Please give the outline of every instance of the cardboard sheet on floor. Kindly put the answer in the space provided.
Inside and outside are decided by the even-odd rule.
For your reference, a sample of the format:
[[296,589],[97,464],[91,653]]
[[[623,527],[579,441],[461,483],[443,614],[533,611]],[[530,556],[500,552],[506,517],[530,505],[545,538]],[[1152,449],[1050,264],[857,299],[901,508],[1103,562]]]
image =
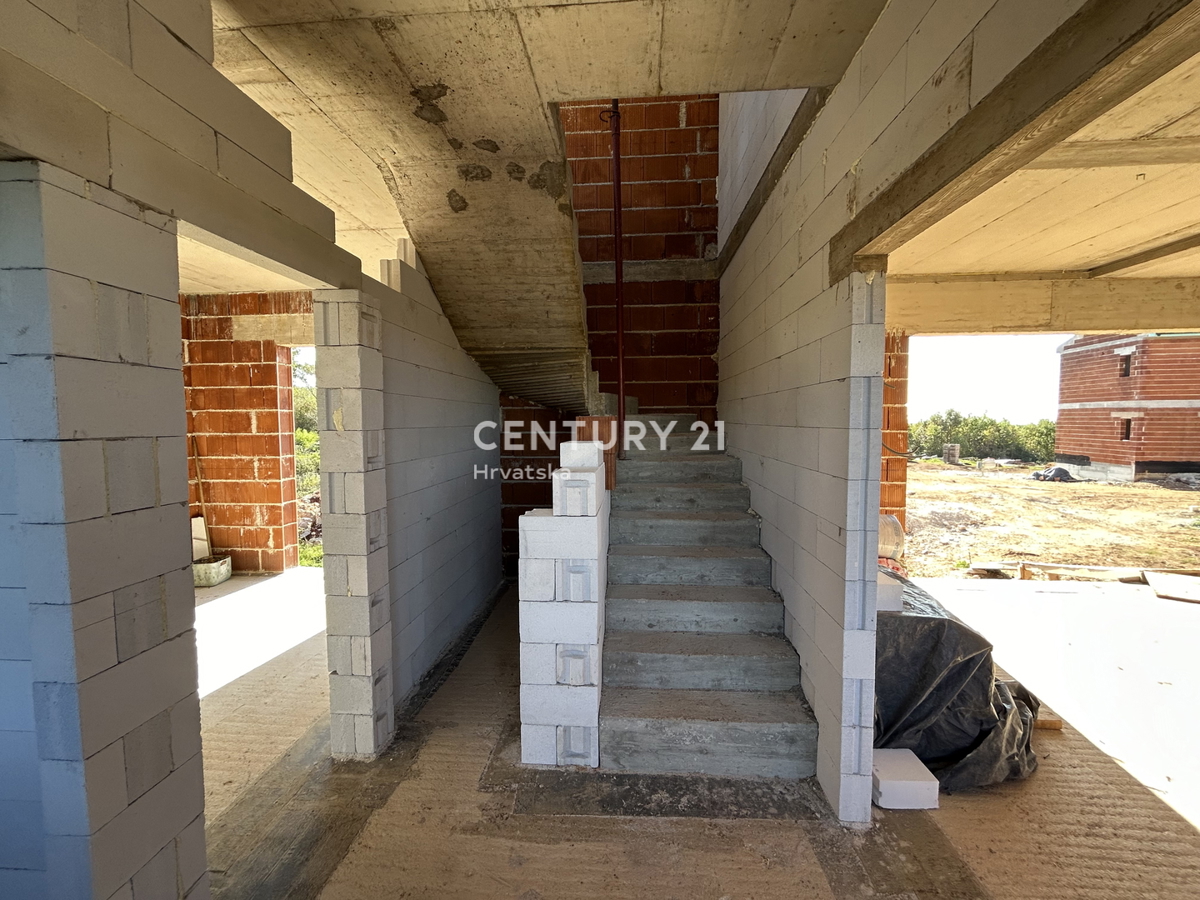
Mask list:
[[1200,603],[1200,576],[1145,571],[1144,576],[1147,582],[1154,590],[1158,597],[1196,603]]
[[877,749],[911,749],[937,778],[943,790],[958,790],[1027,777],[1038,767],[1030,742],[1040,702],[1017,682],[996,679],[991,645],[985,638],[956,619],[927,592],[903,578],[903,613],[878,613],[876,672],[875,745]]

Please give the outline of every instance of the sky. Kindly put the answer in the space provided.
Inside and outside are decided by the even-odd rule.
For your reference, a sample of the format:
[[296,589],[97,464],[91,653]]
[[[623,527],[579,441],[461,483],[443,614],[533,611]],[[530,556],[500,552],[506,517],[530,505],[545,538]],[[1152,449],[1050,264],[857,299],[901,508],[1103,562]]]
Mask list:
[[1057,417],[1059,358],[1055,350],[1072,335],[1066,334],[1035,335],[937,336],[911,338],[909,362],[909,422],[916,422],[938,412],[954,409],[965,414],[985,414],[1017,424],[1024,424]]

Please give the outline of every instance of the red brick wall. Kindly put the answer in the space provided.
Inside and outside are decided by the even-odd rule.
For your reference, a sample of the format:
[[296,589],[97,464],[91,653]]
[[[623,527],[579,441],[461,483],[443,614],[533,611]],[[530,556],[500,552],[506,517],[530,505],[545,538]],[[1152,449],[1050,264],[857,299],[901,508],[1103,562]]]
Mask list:
[[907,415],[909,335],[899,332],[887,332],[885,345],[882,456],[880,513],[895,515],[904,527],[906,523],[907,458],[900,455],[908,452],[908,419]]
[[[627,284],[625,292],[626,314],[625,343],[626,395],[638,398],[640,413],[694,412],[711,425],[715,421],[718,372],[716,357],[719,341],[719,282],[659,282]],[[617,377],[615,292],[612,284],[585,285],[588,308],[589,344],[603,392],[617,393]]]
[[[1152,461],[1164,462],[1200,460],[1200,408],[1137,408],[1136,404],[1146,401],[1200,401],[1200,337],[1096,335],[1076,339],[1061,355],[1060,404],[1127,402],[1134,408],[1107,406],[1085,409],[1059,409],[1056,448],[1059,457],[1088,457],[1094,462],[1123,465]],[[1113,351],[1131,349],[1129,376],[1122,378],[1122,355]],[[1131,419],[1130,439],[1124,440],[1124,419]]]
[[[493,440],[500,445],[501,468],[509,472],[518,469],[542,469],[548,472],[558,467],[558,441],[569,440],[571,436],[566,427],[566,422],[558,411],[501,393],[500,401],[502,421],[521,421],[524,426],[514,431],[520,450],[505,450],[502,433],[499,429],[493,437],[483,436],[487,440]],[[502,509],[502,553],[505,572],[509,578],[517,577],[517,562],[519,558],[518,518],[530,509],[552,507],[552,487],[548,476],[536,479],[514,478],[504,477],[501,489]],[[536,451],[532,439],[532,425],[534,421],[548,434],[552,424],[557,426],[557,439],[549,450],[539,435]]]
[[192,516],[201,515],[198,475],[202,476],[210,539],[214,552],[230,554],[235,572],[276,572],[298,564],[292,395],[291,350],[272,341],[233,340],[234,316],[312,312],[311,293],[275,293],[271,294],[182,295],[185,393],[189,433],[189,479]]
[[[621,99],[624,253],[627,260],[712,259],[717,249],[718,96]],[[719,281],[630,282],[626,286],[626,394],[638,398],[640,412],[693,412],[711,424],[715,420],[718,377],[715,357],[719,335]],[[614,257],[612,203],[611,137],[608,125],[598,118],[609,102],[564,103],[560,108],[574,183],[573,200],[579,225],[579,251],[584,262],[611,261]],[[591,351],[605,392],[617,393],[614,286],[585,285]]]
[[[718,95],[621,99],[624,256],[634,260],[714,258],[717,249]],[[608,124],[599,120],[599,113],[611,105],[606,101],[561,104],[560,111],[574,183],[573,201],[579,225],[579,250],[584,262],[613,260],[611,137]]]

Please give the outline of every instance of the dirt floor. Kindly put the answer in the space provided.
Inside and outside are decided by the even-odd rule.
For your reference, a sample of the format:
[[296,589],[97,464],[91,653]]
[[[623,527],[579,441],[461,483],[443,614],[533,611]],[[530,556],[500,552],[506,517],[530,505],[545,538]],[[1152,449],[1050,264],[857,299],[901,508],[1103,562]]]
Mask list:
[[981,471],[968,467],[953,467],[932,461],[909,464],[906,564],[914,577],[941,577],[962,574],[974,563],[1001,561],[1031,561],[1073,564],[1166,568],[1200,568],[1200,491],[1170,489],[1151,483],[1047,483],[1031,479],[1032,468]]

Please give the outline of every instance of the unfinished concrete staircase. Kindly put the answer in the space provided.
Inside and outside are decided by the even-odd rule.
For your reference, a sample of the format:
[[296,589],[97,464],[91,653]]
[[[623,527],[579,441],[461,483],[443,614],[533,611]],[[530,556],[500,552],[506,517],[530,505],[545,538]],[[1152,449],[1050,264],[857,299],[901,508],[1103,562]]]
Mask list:
[[815,771],[817,725],[799,689],[799,659],[782,634],[783,605],[770,586],[770,560],[759,544],[759,521],[749,510],[749,489],[741,483],[741,461],[720,452],[692,450],[698,434],[687,431],[695,416],[656,417],[662,428],[673,417],[678,423],[663,453],[649,416],[629,417],[647,423],[646,451],[632,449],[627,460],[619,461],[612,506],[600,724],[601,768],[653,773],[691,773],[751,777],[807,777]]

